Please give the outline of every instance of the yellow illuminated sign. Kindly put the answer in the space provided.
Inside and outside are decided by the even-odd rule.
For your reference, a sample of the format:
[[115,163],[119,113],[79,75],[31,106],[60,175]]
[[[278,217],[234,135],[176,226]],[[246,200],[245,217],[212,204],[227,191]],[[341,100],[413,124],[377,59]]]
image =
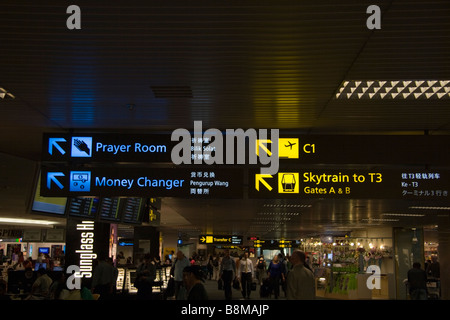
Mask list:
[[271,157],[272,153],[268,148],[267,145],[273,142],[270,140],[263,140],[257,139],[256,142],[256,153],[259,157],[259,150],[261,149],[265,152],[266,152],[269,157],[270,155]]
[[270,185],[265,179],[266,178],[273,178],[273,176],[268,174],[255,174],[255,186],[256,190],[260,191],[260,184],[264,185],[270,192],[273,188]]
[[279,158],[299,159],[299,139],[297,138],[280,138],[279,141]]
[[278,193],[299,193],[299,173],[297,172],[279,172],[278,175]]
[[[279,158],[298,159],[299,157],[299,138],[279,138],[278,143]],[[260,153],[260,150],[264,151],[269,156],[273,155],[267,146],[273,142],[270,140],[264,140],[256,139],[256,153],[259,157]]]
[[[299,172],[278,172],[278,193],[299,193]],[[255,188],[258,192],[262,188],[264,187],[271,192],[273,188],[266,179],[274,178],[273,176],[268,174],[255,174]]]
[[156,220],[157,219],[157,215],[152,211],[154,210],[149,210],[149,221],[151,222]]
[[226,243],[237,244],[242,244],[242,237],[240,236],[230,236],[228,235],[224,236],[204,235],[200,235],[199,238],[199,242],[202,244],[222,244]]

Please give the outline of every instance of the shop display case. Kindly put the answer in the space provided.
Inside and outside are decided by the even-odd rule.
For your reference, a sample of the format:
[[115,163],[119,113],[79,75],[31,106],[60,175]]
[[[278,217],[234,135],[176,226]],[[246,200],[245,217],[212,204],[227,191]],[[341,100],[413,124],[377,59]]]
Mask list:
[[[123,268],[118,268],[118,275],[116,283],[117,291],[122,293],[135,294],[137,293],[137,289],[134,285],[136,278],[136,268],[131,268],[125,267]],[[156,276],[153,287],[153,293],[161,293],[167,288],[167,284],[170,277],[170,267],[163,266],[156,269]]]

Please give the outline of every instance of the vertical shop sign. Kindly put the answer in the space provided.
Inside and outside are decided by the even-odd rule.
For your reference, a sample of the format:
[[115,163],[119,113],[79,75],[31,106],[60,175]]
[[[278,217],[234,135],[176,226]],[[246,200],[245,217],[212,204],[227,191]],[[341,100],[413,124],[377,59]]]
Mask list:
[[94,221],[83,221],[76,225],[76,230],[79,234],[80,238],[79,249],[75,250],[75,254],[79,254],[78,264],[74,265],[70,265],[67,269],[67,273],[70,274],[66,282],[67,287],[70,289],[81,289],[81,278],[92,278],[93,270],[93,263],[97,256],[94,252]]

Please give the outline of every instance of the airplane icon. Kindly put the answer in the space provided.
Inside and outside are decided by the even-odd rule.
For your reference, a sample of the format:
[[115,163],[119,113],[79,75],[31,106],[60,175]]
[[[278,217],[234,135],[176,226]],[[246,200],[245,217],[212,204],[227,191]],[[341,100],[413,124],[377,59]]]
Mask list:
[[292,143],[289,141],[288,140],[288,145],[285,145],[285,147],[290,147],[291,151],[292,149],[292,147],[297,143]]
[[298,138],[294,138],[290,137],[292,138],[279,138],[279,158],[296,159],[298,159],[299,155],[299,140]]

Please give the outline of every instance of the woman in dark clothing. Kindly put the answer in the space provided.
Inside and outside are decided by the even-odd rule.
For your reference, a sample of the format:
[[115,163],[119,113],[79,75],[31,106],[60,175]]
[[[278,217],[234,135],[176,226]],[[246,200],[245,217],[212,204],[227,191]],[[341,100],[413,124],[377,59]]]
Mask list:
[[285,280],[285,272],[283,263],[280,261],[278,255],[275,255],[273,259],[270,263],[268,269],[268,274],[272,290],[276,299],[278,299],[278,297],[280,293],[280,280],[284,282]]
[[191,266],[183,268],[183,281],[188,293],[187,294],[187,300],[208,300],[208,295],[203,285],[204,278],[200,266]]

